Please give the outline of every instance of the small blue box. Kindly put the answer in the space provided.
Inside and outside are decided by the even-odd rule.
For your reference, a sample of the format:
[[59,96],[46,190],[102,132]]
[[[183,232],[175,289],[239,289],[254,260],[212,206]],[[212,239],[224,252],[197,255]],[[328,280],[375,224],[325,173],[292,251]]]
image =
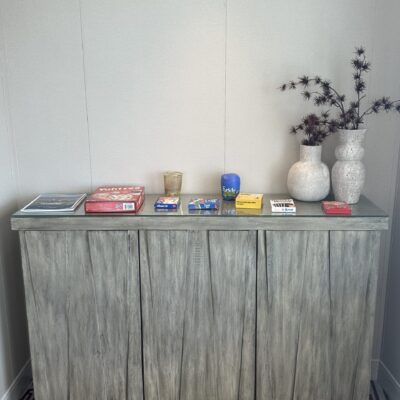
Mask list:
[[189,202],[188,205],[188,209],[191,210],[218,210],[219,206],[219,199],[211,199],[197,198],[199,199],[194,199]]

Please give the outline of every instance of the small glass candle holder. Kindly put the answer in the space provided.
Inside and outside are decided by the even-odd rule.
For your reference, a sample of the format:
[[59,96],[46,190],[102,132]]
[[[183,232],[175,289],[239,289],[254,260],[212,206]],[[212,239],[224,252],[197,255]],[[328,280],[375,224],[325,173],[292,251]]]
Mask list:
[[180,196],[182,184],[182,178],[183,174],[182,172],[174,171],[168,171],[164,173],[164,185],[165,195],[168,196]]

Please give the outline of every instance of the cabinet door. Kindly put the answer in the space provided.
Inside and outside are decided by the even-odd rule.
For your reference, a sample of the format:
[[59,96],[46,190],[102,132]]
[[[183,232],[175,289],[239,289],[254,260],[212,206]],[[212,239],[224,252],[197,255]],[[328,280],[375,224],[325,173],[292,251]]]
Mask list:
[[277,400],[294,399],[308,399],[329,400],[333,399],[366,400],[368,396],[370,373],[370,365],[379,245],[379,233],[375,232],[259,232],[259,241],[257,287],[257,399]]
[[224,400],[237,399],[255,399],[255,352],[256,266],[256,232],[240,231],[140,231],[140,252],[144,375],[144,390],[146,399]]
[[260,231],[259,236],[258,271],[257,336],[257,400],[315,399],[322,400],[331,398],[330,393],[329,328],[330,314],[329,281],[329,232],[303,232],[283,231],[269,232]]
[[138,245],[137,232],[69,232],[21,232],[21,241],[33,372],[36,398],[40,400],[142,399],[142,377]]
[[368,399],[371,373],[371,363],[377,280],[379,262],[380,232],[374,231],[361,231],[353,232],[336,231],[330,233],[330,269],[331,309],[331,331],[332,399],[342,399],[363,400]]

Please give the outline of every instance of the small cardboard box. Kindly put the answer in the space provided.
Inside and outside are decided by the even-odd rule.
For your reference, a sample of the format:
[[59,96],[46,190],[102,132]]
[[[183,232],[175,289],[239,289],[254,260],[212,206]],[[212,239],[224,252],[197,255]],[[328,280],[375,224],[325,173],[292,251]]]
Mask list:
[[238,193],[240,194],[236,197],[235,204],[236,208],[249,209],[261,209],[263,204],[263,194]]

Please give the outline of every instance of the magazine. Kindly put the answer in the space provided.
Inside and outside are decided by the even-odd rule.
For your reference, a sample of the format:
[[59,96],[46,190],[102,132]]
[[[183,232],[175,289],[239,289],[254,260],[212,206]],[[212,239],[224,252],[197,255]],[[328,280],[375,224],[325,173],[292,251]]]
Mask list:
[[86,196],[85,192],[78,194],[42,194],[38,196],[32,201],[20,210],[23,212],[71,212],[76,210],[76,209]]

